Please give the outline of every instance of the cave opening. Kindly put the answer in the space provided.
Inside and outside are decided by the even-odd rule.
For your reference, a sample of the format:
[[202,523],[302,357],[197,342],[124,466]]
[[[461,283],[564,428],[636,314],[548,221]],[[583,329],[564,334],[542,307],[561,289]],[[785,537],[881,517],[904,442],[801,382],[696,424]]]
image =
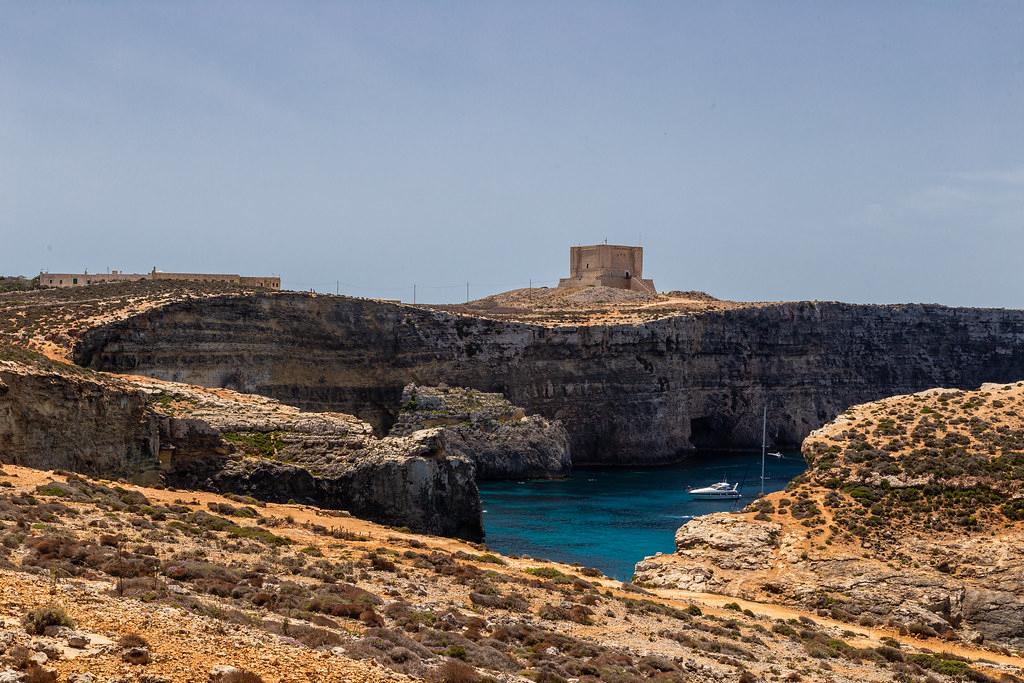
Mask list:
[[715,416],[702,416],[690,418],[690,441],[694,448],[701,449],[713,449],[726,447],[730,445],[729,431],[724,426],[721,419]]

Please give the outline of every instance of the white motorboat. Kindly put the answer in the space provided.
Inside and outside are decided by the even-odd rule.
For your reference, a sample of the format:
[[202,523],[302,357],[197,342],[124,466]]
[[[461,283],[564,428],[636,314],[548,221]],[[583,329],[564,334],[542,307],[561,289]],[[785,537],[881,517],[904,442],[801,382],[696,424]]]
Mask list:
[[723,481],[711,485],[706,487],[689,489],[688,492],[691,498],[698,500],[726,500],[737,499],[741,497],[738,483],[731,484]]

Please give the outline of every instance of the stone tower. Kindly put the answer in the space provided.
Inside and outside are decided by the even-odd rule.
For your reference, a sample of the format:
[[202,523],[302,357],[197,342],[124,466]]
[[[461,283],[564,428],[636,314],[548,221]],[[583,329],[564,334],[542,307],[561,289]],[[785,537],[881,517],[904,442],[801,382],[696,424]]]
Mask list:
[[638,246],[599,244],[584,246],[573,246],[570,250],[570,276],[559,281],[559,288],[571,288],[593,286],[604,286],[643,292],[652,294],[656,293],[653,280],[643,278],[643,248]]

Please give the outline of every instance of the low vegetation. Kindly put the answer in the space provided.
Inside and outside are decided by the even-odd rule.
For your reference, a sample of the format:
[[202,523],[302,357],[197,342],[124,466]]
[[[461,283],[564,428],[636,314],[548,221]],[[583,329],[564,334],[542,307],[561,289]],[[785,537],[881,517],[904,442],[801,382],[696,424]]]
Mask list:
[[[611,590],[598,573],[539,563],[518,564],[489,552],[443,549],[415,537],[384,531],[380,538],[344,532],[320,522],[298,522],[253,501],[217,499],[203,503],[178,495],[153,497],[135,489],[64,474],[36,486],[0,489],[0,534],[10,571],[26,571],[63,581],[107,582],[106,598],[172,609],[221,622],[233,629],[253,629],[302,648],[325,651],[341,647],[349,658],[372,661],[391,670],[436,681],[485,681],[510,675],[556,683],[577,679],[582,683],[692,680],[694,667],[706,667],[724,679],[761,680],[766,662],[795,660],[803,672],[827,671],[836,661],[878,672],[881,678],[898,675],[945,675],[960,665],[911,659],[905,650],[849,647],[840,634],[807,622],[770,622],[735,604],[710,615],[695,605],[673,605],[647,595],[640,588]],[[32,609],[24,618],[26,632],[45,634],[48,626],[76,626],[57,603]],[[149,658],[154,644],[158,663],[161,645],[151,634],[128,630],[113,639],[125,657]],[[979,672],[968,662],[954,674],[971,677]],[[221,680],[260,680],[236,672]],[[621,635],[606,636],[625,625]]]

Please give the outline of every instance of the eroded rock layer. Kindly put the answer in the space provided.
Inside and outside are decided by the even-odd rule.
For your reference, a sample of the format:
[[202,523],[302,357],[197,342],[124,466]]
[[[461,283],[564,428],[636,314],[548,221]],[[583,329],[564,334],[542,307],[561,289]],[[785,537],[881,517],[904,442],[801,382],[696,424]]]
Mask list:
[[389,433],[393,436],[412,434],[422,429],[444,427],[448,445],[475,462],[478,479],[548,478],[567,475],[572,466],[567,433],[559,421],[550,421],[538,415],[526,415],[522,408],[514,406],[499,394],[482,392],[471,389],[443,387],[427,387],[410,384],[403,389],[400,415]]
[[160,418],[150,408],[149,396],[138,388],[116,381],[103,381],[69,367],[62,371],[9,361],[0,360],[0,458],[3,462],[45,469],[65,469],[89,474],[116,477],[153,473],[159,470]]
[[266,395],[309,410],[356,413],[384,434],[397,418],[402,389],[407,383],[459,385],[502,394],[515,404],[567,425],[575,463],[655,463],[675,460],[692,447],[747,447],[759,443],[761,407],[770,403],[773,442],[793,445],[851,404],[935,386],[970,387],[985,381],[1012,381],[1024,376],[1024,312],[992,309],[956,309],[933,305],[864,306],[833,303],[787,303],[674,315],[629,325],[549,326],[503,321],[344,297],[280,294],[220,297],[169,304],[85,333],[75,350],[76,362],[97,369],[127,372]]
[[383,523],[407,527],[420,531],[478,539],[482,532],[474,462],[449,444],[444,428],[421,430],[407,436],[376,438],[367,423],[345,414],[304,412],[271,399],[142,378],[118,378],[41,361],[0,361],[0,462],[156,483],[161,481],[175,486],[246,494],[269,501],[294,501],[347,511]]

